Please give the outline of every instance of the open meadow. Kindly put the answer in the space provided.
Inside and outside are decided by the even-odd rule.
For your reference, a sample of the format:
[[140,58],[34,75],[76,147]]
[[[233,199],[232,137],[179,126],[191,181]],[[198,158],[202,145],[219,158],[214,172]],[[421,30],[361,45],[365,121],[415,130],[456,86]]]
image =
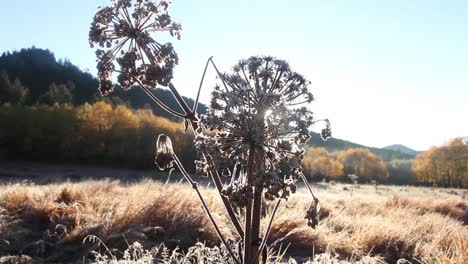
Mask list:
[[[194,193],[186,182],[166,182],[152,179],[146,179],[129,182],[122,180],[101,180],[63,181],[59,183],[36,184],[31,181],[18,182],[5,182],[0,185],[0,247],[1,263],[30,263],[31,258],[36,263],[88,263],[93,262],[108,263],[116,259],[134,260],[121,263],[149,263],[170,262],[172,249],[178,248],[177,253],[171,257],[180,259],[189,251],[188,263],[203,263],[203,256],[210,260],[217,251],[214,247],[219,245],[218,238]],[[345,263],[349,262],[372,263],[454,263],[468,263],[468,189],[427,188],[423,187],[358,185],[327,183],[318,183],[312,185],[321,202],[320,221],[315,230],[307,226],[303,216],[309,206],[310,198],[303,187],[298,187],[298,192],[290,197],[289,202],[281,204],[273,224],[268,242],[271,262],[287,262],[291,256],[298,262],[311,261],[318,263]],[[235,232],[223,213],[223,208],[215,191],[205,185],[201,188],[223,233],[235,240]],[[267,204],[264,216],[270,215],[273,204]],[[22,262],[13,262],[13,257],[23,255]],[[263,230],[267,224],[267,216],[262,223]]]
[[0,56],[0,264],[343,264],[468,264],[468,123],[459,117],[468,115],[468,37],[468,1],[207,1],[129,0],[69,1],[2,1]]

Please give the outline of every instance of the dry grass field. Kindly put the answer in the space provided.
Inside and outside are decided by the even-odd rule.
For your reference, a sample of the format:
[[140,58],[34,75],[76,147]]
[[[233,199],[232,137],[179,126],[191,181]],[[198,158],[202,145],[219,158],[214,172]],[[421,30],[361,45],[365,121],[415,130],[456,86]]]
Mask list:
[[[191,189],[183,182],[165,184],[159,181],[147,180],[131,183],[109,180],[88,180],[80,182],[37,185],[26,182],[0,185],[0,247],[1,263],[14,263],[11,256],[26,255],[21,259],[27,264],[31,257],[36,263],[86,263],[92,259],[91,250],[121,258],[126,257],[120,253],[137,241],[146,249],[157,248],[163,243],[169,249],[179,248],[179,252],[183,252],[200,241],[211,247],[219,243],[216,235]],[[389,186],[362,185],[358,186],[325,183],[313,185],[321,202],[321,222],[315,230],[305,225],[304,214],[309,205],[310,198],[302,187],[288,202],[281,205],[268,242],[275,255],[283,255],[282,260],[271,258],[272,262],[288,261],[291,256],[299,262],[310,261],[314,263],[416,263],[468,263],[468,190]],[[224,233],[234,239],[234,232],[223,213],[219,198],[212,189],[204,187],[203,191]],[[136,254],[141,263],[151,263],[154,250]],[[83,240],[90,235],[98,236],[107,248],[96,242]],[[268,203],[265,215],[269,214],[273,205]],[[104,263],[110,260],[100,259]],[[158,252],[163,255],[169,252]]]

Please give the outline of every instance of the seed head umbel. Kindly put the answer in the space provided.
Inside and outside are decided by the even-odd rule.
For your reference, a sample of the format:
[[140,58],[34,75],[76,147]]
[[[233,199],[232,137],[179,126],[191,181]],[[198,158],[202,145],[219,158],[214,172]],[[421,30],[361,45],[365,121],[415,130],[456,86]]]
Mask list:
[[135,84],[144,85],[154,88],[158,85],[168,86],[173,77],[173,69],[178,63],[178,57],[171,43],[162,43],[155,38],[155,33],[167,32],[172,36],[180,39],[181,25],[173,21],[168,12],[170,2],[165,0],[158,1],[144,0],[111,0],[111,4],[98,10],[91,24],[89,35],[89,42],[92,48],[97,46],[96,54],[98,63],[97,67],[98,71],[99,88],[102,95],[106,95],[113,91],[113,73],[118,73],[117,82],[124,89],[129,89]]
[[270,56],[257,56],[241,61],[233,67],[233,71],[220,75],[220,82],[213,91],[210,103],[210,107],[206,114],[201,116],[201,125],[206,129],[214,131],[214,135],[199,135],[195,141],[197,149],[208,153],[216,160],[232,160],[239,168],[236,173],[229,173],[234,179],[224,192],[232,201],[240,201],[239,197],[240,193],[247,193],[242,175],[246,168],[250,151],[255,150],[256,160],[255,172],[256,178],[255,185],[261,187],[265,190],[264,194],[266,199],[285,198],[295,191],[295,183],[299,178],[302,171],[300,163],[304,156],[304,151],[302,147],[310,137],[310,128],[314,121],[313,114],[307,107],[313,100],[313,96],[308,90],[310,82],[301,75],[291,70],[287,62]]

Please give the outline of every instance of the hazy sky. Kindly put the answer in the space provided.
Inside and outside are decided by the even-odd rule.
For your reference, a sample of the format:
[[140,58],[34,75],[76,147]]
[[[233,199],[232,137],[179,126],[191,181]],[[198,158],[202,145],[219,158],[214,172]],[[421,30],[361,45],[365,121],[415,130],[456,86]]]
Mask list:
[[[207,57],[213,56],[220,69],[228,70],[240,59],[255,55],[272,55],[289,61],[292,68],[312,81],[312,91],[316,98],[313,108],[318,118],[328,117],[332,122],[333,136],[372,146],[381,147],[398,142],[421,151],[432,145],[439,145],[451,137],[468,136],[468,1],[390,0],[386,1],[366,0],[302,0],[276,1],[272,0],[192,1],[176,0],[171,6],[172,17],[183,25],[183,35],[180,41],[172,41],[180,56],[180,64],[176,70],[174,83],[187,96],[194,97]],[[67,58],[80,67],[95,73],[94,51],[90,49],[87,40],[89,25],[98,5],[105,4],[109,1],[29,0],[2,1],[0,12],[1,37],[0,52],[33,46],[50,49],[59,58]],[[207,102],[211,88],[209,84],[204,91],[203,101]],[[209,73],[208,78],[214,80],[214,75]]]

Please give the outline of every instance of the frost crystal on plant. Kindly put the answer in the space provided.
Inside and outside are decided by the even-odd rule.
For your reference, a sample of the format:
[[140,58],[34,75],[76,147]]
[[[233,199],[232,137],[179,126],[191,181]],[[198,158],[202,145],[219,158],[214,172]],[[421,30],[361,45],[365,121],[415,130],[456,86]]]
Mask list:
[[125,89],[130,89],[134,83],[154,87],[158,84],[168,86],[173,76],[173,68],[178,62],[178,57],[171,43],[162,44],[153,38],[152,33],[168,31],[170,35],[180,38],[181,25],[173,22],[167,11],[170,1],[162,0],[158,2],[147,0],[113,0],[110,6],[101,8],[94,16],[89,33],[89,42],[93,48],[96,44],[100,47],[96,52],[98,64],[97,68],[101,94],[106,95],[112,91],[114,87],[112,80],[113,71],[118,73],[117,82]]

